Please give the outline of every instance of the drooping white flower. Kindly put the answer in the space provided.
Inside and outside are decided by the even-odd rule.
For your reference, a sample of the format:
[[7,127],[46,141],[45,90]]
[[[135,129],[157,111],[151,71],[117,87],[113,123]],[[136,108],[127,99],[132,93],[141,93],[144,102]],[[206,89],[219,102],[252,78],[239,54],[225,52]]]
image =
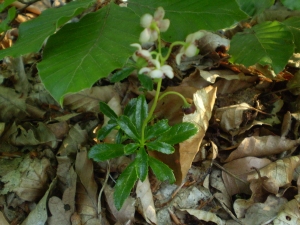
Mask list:
[[141,45],[137,43],[134,43],[129,46],[136,47],[138,49],[133,55],[132,57],[134,61],[138,61],[136,60],[140,57],[146,59],[147,61],[151,59],[152,59],[151,53],[147,50],[142,49]]
[[198,54],[199,52],[199,51],[196,45],[196,40],[198,40],[205,35],[203,32],[199,31],[188,35],[186,39],[186,44],[181,48],[179,53],[176,56],[176,63],[179,65],[181,61],[181,57],[184,55],[186,55],[188,57],[192,57]]
[[154,79],[159,78],[165,78],[165,76],[169,77],[171,80],[174,76],[174,73],[172,67],[168,65],[165,65],[161,66],[158,60],[151,60],[154,66],[152,67],[143,67],[143,68],[139,70],[139,74],[147,74],[152,78]]
[[151,42],[156,41],[158,38],[158,30],[157,32],[156,27],[158,28],[160,32],[165,32],[168,28],[170,24],[170,23],[169,19],[163,19],[165,12],[163,8],[159,7],[155,12],[153,17],[152,15],[148,14],[143,15],[140,22],[141,26],[145,28],[142,32],[141,32],[139,41],[142,43]]

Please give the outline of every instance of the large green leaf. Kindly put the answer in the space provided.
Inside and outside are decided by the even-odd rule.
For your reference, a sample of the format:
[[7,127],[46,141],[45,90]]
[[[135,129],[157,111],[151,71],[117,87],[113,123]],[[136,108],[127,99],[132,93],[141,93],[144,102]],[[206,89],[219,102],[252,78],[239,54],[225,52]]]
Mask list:
[[141,133],[142,131],[142,127],[144,122],[147,117],[148,113],[148,105],[147,103],[144,95],[140,95],[137,99],[135,107],[134,115],[133,119],[133,123],[134,123],[136,127],[138,132]]
[[175,177],[172,171],[167,165],[156,159],[152,157],[148,157],[149,166],[150,166],[153,172],[158,179],[162,181],[169,180],[170,183],[174,183],[175,181]]
[[255,0],[246,0],[248,1],[242,0],[236,0],[237,2],[240,6],[240,8],[250,16],[253,16],[258,14],[262,12],[266,9],[272,6],[273,5],[275,0],[265,0],[261,1]]
[[100,161],[104,161],[113,158],[118,157],[124,155],[124,146],[121,144],[112,144],[105,143],[101,144],[98,144],[93,146],[88,153],[88,157],[98,162]]
[[135,162],[136,160],[136,166],[135,164],[137,174],[140,180],[143,181],[145,180],[148,174],[148,155],[144,148],[140,148],[137,152]]
[[135,165],[136,162],[135,161],[130,164],[127,167],[119,177],[115,186],[114,196],[114,200],[116,208],[119,210],[120,210],[124,202],[129,195],[131,190],[133,187],[137,179],[137,175]]
[[174,153],[175,150],[173,146],[167,143],[158,141],[152,141],[154,142],[150,142],[146,144],[149,149],[151,150],[155,150],[165,154],[170,154]]
[[[75,16],[81,13],[85,9],[89,7],[95,0],[77,0],[69,3],[62,7],[58,8],[51,8],[46,10],[38,17],[34,19],[27,22],[21,24],[19,28],[19,36],[17,41],[11,48],[5,49],[0,51],[0,59],[6,56],[11,56],[15,57],[29,53],[34,52],[38,52],[46,38],[51,35],[62,25]],[[58,48],[61,43],[56,43]]]
[[148,140],[158,136],[166,132],[171,128],[168,124],[168,120],[166,119],[164,119],[159,121],[152,126],[147,126],[146,128],[145,135],[145,139]]
[[91,13],[82,18],[78,23],[67,24],[54,35],[50,37],[44,51],[43,61],[37,65],[41,78],[45,86],[54,98],[61,103],[63,95],[70,92],[76,92],[85,88],[91,87],[95,81],[102,77],[108,76],[110,72],[117,68],[121,68],[125,64],[127,59],[134,52],[130,44],[138,41],[139,31],[139,19],[129,8],[121,7],[111,3],[95,13]]
[[136,127],[127,116],[121,115],[118,120],[118,123],[120,127],[124,132],[127,136],[137,141],[141,140],[140,139],[140,132],[139,134]]
[[105,102],[101,102],[99,103],[100,109],[100,111],[109,118],[115,120],[119,117],[118,116]]
[[[238,5],[235,0],[213,0],[215,1],[207,0],[191,0],[187,1],[177,0],[150,0],[146,1],[142,0],[128,0],[128,7],[134,10],[137,15],[141,16],[146,13],[153,15],[155,10],[160,6],[164,8],[166,12],[165,18],[170,19],[170,27],[167,32],[163,33],[163,38],[167,41],[183,41],[189,33],[195,32],[201,29],[210,30],[214,31],[223,28],[228,27],[241,20],[247,18],[246,14],[240,10]],[[142,28],[140,28],[141,32]]]
[[300,1],[294,0],[281,0],[282,4],[289,9],[294,10],[300,10]]
[[294,37],[294,43],[296,47],[295,52],[300,52],[300,17],[291,17],[281,23],[285,24],[288,27],[292,33]]
[[243,33],[237,33],[232,39],[230,48],[229,53],[232,56],[229,62],[246,65],[247,67],[258,63],[264,66],[265,65],[270,65],[274,70],[276,74],[283,70],[289,59],[293,53],[294,49],[293,39],[293,35],[285,25],[279,22],[276,21],[272,22],[264,22],[244,31]]

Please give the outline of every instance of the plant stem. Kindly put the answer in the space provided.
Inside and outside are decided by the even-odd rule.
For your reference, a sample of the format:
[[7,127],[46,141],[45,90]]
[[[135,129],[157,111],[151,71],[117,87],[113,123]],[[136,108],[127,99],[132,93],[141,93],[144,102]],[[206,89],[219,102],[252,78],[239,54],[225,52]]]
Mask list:
[[180,41],[175,41],[177,42],[173,42],[170,46],[167,54],[164,58],[163,56],[161,60],[162,62],[163,65],[165,62],[169,57],[171,53],[173,47],[177,45],[183,45],[183,46],[187,43]]
[[166,96],[170,94],[173,94],[179,96],[183,101],[183,108],[187,108],[191,106],[192,105],[188,103],[185,97],[181,94],[177,92],[173,91],[169,91],[167,92],[166,92],[159,97],[158,101],[159,101]]

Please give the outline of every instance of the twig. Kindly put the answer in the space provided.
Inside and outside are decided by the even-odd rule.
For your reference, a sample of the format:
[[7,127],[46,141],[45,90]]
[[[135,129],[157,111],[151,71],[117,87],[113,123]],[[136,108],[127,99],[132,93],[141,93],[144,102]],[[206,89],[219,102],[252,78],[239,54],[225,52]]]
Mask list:
[[102,185],[102,187],[99,193],[98,198],[98,217],[100,221],[100,225],[101,223],[102,218],[101,213],[101,197],[103,192],[108,180],[110,173],[110,163],[108,159],[107,161],[107,167],[106,176],[104,181]]

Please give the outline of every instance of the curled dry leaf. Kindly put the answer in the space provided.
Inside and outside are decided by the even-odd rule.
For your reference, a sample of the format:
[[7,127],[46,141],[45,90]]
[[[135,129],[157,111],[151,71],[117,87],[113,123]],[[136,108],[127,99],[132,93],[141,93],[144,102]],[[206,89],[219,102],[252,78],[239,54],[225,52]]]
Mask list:
[[181,211],[185,211],[189,213],[191,215],[196,217],[197,219],[202,220],[208,222],[214,222],[216,224],[221,225],[225,225],[225,221],[224,221],[220,218],[214,213],[202,210],[192,209],[180,209]]
[[300,139],[294,140],[287,139],[283,137],[275,136],[264,136],[260,137],[256,136],[251,136],[253,137],[246,138],[244,139],[235,151],[234,150],[224,162],[228,162],[235,159],[242,158],[248,156],[254,156],[259,157],[276,154],[289,150],[299,145],[300,143]]
[[[300,165],[300,156],[298,155],[299,156],[294,156],[287,158],[281,159],[269,164],[266,166],[260,169],[259,171],[262,177],[266,177],[271,178],[277,183],[273,183],[278,187],[283,187],[291,183],[293,177],[293,173],[296,167]],[[252,172],[247,176],[247,180],[249,181],[254,179],[258,179],[258,175],[256,172]]]

